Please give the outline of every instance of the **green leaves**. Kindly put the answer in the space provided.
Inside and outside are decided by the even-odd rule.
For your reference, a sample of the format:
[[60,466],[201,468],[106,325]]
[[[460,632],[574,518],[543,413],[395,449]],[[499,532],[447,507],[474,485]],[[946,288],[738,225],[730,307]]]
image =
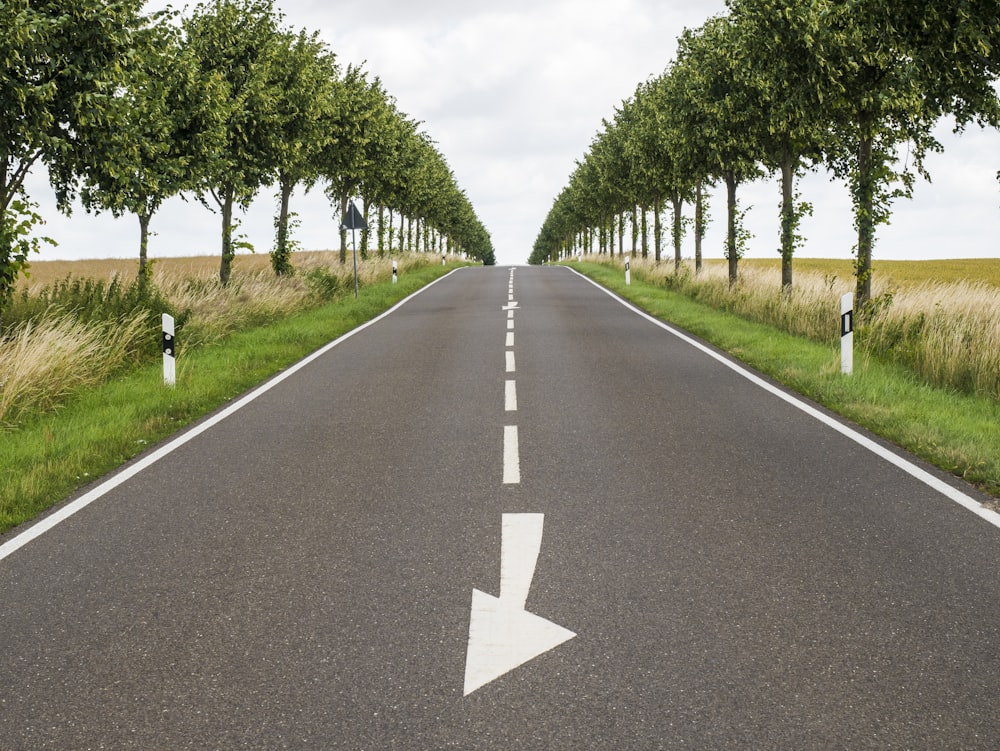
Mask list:
[[139,25],[140,0],[123,0],[111,4],[98,0],[76,0],[69,4],[52,0],[5,0],[0,3],[0,127],[0,307],[5,302],[20,271],[26,266],[29,253],[37,250],[39,241],[31,237],[31,228],[42,221],[22,192],[25,177],[37,161],[45,162],[59,203],[67,207],[79,176],[85,169],[88,150],[98,147],[114,114],[113,95],[124,83],[124,71],[132,59],[134,35]]
[[493,257],[489,237],[441,155],[400,111],[378,80],[370,81],[358,65],[342,74],[334,55],[314,32],[288,30],[271,0],[204,0],[183,19],[172,10],[142,17],[143,0],[0,0],[0,225],[0,305],[36,243],[28,238],[35,216],[18,197],[26,175],[38,161],[46,165],[61,208],[68,209],[78,192],[87,210],[136,214],[141,227],[140,268],[144,265],[149,222],[165,200],[181,192],[191,192],[220,211],[222,219],[221,278],[225,281],[239,240],[233,241],[233,208],[248,205],[262,188],[277,183],[280,189],[278,268],[289,269],[288,201],[294,187],[326,180],[337,199],[359,196],[408,213],[451,246],[484,259]]
[[36,205],[19,196],[11,199],[5,211],[0,214],[0,279],[0,312],[9,300],[14,285],[20,273],[26,268],[30,254],[39,252],[41,243],[56,244],[48,237],[37,238],[32,234],[35,227],[43,223],[42,217],[35,212]]
[[892,200],[909,195],[927,152],[939,149],[931,130],[942,114],[953,114],[960,127],[971,121],[1000,124],[1000,112],[995,85],[1000,66],[1000,7],[995,0],[943,0],[903,4],[890,0],[727,0],[731,13],[680,35],[676,59],[663,75],[640,86],[598,136],[556,200],[540,232],[531,259],[534,263],[555,257],[606,220],[608,211],[627,212],[659,196],[679,196],[694,186],[725,181],[729,206],[728,257],[739,258],[740,231],[734,193],[740,184],[763,173],[781,170],[783,280],[791,286],[791,258],[800,240],[797,231],[804,205],[795,200],[795,180],[805,166],[821,163],[850,186],[858,232],[858,299],[862,304],[870,293],[871,258],[876,226],[888,221]]

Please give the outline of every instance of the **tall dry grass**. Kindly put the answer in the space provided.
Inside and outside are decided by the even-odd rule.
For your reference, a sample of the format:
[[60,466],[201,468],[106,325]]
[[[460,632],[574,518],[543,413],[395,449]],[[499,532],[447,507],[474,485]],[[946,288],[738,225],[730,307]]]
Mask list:
[[885,294],[876,300],[864,321],[862,342],[867,351],[888,355],[904,363],[931,382],[961,391],[1000,399],[1000,290],[982,282],[965,282],[945,283],[932,281]]
[[[109,320],[88,320],[87,311],[50,307],[44,312],[8,329],[0,337],[0,428],[13,426],[27,414],[53,408],[70,393],[101,382],[129,360],[138,358],[158,333],[150,330],[151,311],[141,308]],[[235,331],[268,322],[353,292],[353,264],[339,265],[338,253],[297,253],[295,274],[280,278],[261,263],[237,272],[226,287],[219,283],[214,259],[192,260],[182,267],[154,266],[153,284],[157,293],[149,298],[164,301],[177,319],[179,351],[214,343]],[[363,286],[391,278],[393,258],[377,258],[358,263],[359,284]],[[421,254],[396,256],[400,273],[441,261],[440,257]],[[26,295],[43,295],[44,285],[28,287]]]
[[[965,392],[1000,399],[1000,290],[987,282],[931,281],[894,287],[892,282],[875,278],[872,303],[856,316],[856,344],[861,354],[898,361],[932,384]],[[840,297],[854,289],[854,279],[813,272],[796,272],[792,295],[782,295],[779,273],[774,270],[749,266],[741,270],[738,285],[731,290],[725,265],[708,265],[697,276],[689,263],[675,273],[673,265],[641,259],[631,259],[633,273],[651,283],[670,288],[708,305],[818,341],[835,345],[840,335]],[[621,266],[621,260],[606,261]]]
[[100,383],[135,356],[148,336],[148,314],[144,311],[137,311],[128,317],[111,321],[85,323],[62,311],[54,309],[38,320],[21,324],[0,339],[0,427],[16,424],[26,413],[51,408],[67,395],[81,388]]

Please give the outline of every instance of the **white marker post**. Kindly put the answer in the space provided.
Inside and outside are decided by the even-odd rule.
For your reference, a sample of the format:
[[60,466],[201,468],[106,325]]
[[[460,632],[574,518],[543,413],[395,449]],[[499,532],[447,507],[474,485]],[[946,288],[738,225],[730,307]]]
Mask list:
[[442,253],[442,264],[444,267],[447,263],[447,255],[444,253]]
[[841,369],[843,375],[851,375],[853,371],[853,293],[847,293],[841,299]]
[[630,286],[631,281],[630,268],[630,257],[626,256],[625,259],[625,280],[626,286]]
[[165,312],[162,316],[162,342],[164,377],[164,384],[173,388],[176,383],[176,351],[175,328],[174,318]]
[[397,279],[398,271],[397,261],[393,260],[392,265],[392,283],[395,284],[397,283]]

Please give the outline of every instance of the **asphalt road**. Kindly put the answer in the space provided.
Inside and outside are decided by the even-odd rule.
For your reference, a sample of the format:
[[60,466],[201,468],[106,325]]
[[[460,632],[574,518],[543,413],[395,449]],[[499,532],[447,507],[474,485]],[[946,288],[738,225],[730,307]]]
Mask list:
[[[1000,735],[1000,529],[854,440],[706,353],[641,317],[565,268],[494,268],[457,271],[163,456],[16,551],[8,534],[0,561],[0,749],[122,749],[996,749]],[[500,611],[531,612],[574,636],[470,690],[466,681],[473,589],[497,598]],[[542,522],[540,548],[507,536],[507,521]],[[976,500],[974,491],[923,467],[930,475]]]

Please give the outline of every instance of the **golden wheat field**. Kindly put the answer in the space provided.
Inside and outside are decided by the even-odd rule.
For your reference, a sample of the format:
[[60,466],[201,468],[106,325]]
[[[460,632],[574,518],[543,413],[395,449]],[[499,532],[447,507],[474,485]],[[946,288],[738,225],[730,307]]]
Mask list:
[[[125,258],[121,259],[95,259],[75,261],[33,261],[28,270],[28,274],[19,281],[18,288],[38,288],[69,277],[107,280],[117,275],[124,281],[131,281],[136,277],[138,270],[138,259]],[[186,257],[162,258],[152,261],[155,271],[171,278],[199,278],[218,272],[220,263],[219,255]],[[237,255],[233,265],[234,273],[254,273],[270,270],[270,257],[267,253]],[[293,258],[293,264],[309,267],[319,263],[334,264],[339,260],[339,251],[310,251],[296,253]]]
[[[875,261],[875,272],[881,286],[895,288],[926,283],[977,282],[1000,288],[1000,258],[917,261]],[[116,274],[126,281],[134,279],[139,265],[135,259],[98,259],[75,261],[39,261],[31,264],[28,277],[22,278],[18,286],[38,287],[70,276],[107,280]],[[155,269],[173,278],[201,277],[218,271],[220,257],[216,255],[156,259],[154,263]],[[799,258],[794,261],[794,271],[844,280],[850,280],[853,273],[851,259],[831,259]],[[238,272],[254,273],[270,269],[270,257],[266,254],[238,254],[233,267]],[[294,254],[294,263],[307,267],[320,263],[335,264],[339,256],[338,251],[305,251]],[[778,275],[780,268],[780,259],[745,258],[740,261],[744,268],[766,273],[772,270]],[[725,259],[706,260],[706,265],[726,265]]]
[[[895,288],[926,283],[979,282],[1000,288],[1000,258],[990,259],[964,259],[913,261],[874,260],[874,273],[880,284]],[[851,279],[853,275],[852,259],[841,259],[796,258],[793,265],[795,272],[812,273],[842,279]],[[780,258],[769,259],[746,258],[739,261],[743,267],[761,271],[773,270],[775,274],[780,274]],[[725,260],[711,260],[707,264],[728,264]]]

